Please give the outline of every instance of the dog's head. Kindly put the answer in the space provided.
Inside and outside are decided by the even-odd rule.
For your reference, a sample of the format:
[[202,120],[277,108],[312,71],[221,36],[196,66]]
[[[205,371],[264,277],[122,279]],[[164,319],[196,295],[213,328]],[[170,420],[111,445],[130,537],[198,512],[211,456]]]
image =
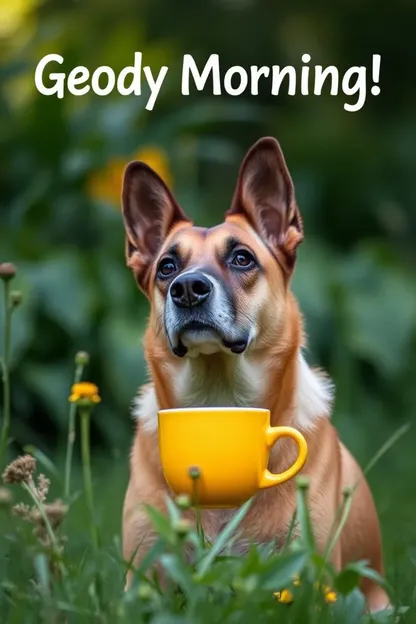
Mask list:
[[127,263],[132,269],[139,286],[151,301],[151,321],[167,339],[173,353],[179,357],[213,353],[221,350],[238,355],[255,345],[268,344],[272,333],[284,323],[289,280],[294,267],[297,246],[303,239],[302,220],[295,201],[293,184],[278,142],[271,138],[263,138],[250,149],[242,163],[231,207],[226,213],[224,223],[209,229],[195,227],[186,216],[165,184],[155,172],[142,162],[131,162],[125,172],[122,198],[126,238]]

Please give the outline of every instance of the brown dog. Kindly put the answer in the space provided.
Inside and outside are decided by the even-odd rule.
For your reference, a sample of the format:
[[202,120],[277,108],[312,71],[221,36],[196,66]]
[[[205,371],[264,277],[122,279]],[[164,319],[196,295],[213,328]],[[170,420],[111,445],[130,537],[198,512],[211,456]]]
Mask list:
[[[168,489],[162,473],[158,448],[157,409],[198,406],[254,406],[268,408],[271,413],[271,425],[291,425],[302,431],[308,441],[309,453],[303,473],[311,478],[309,501],[317,542],[322,551],[325,547],[344,488],[359,482],[345,529],[333,553],[333,563],[337,568],[354,559],[366,558],[375,570],[384,573],[378,519],[370,491],[357,463],[340,441],[330,421],[331,384],[325,375],[310,368],[301,354],[304,341],[301,314],[289,287],[298,248],[303,238],[302,219],[295,200],[293,184],[277,140],[264,138],[251,147],[242,164],[233,201],[223,224],[207,229],[193,226],[159,176],[143,163],[131,162],[125,172],[123,198],[127,261],[139,285],[150,301],[150,318],[144,341],[146,357],[152,381],[142,389],[135,408],[138,424],[131,459],[131,476],[124,504],[123,533],[124,557],[138,562],[154,540],[152,526],[140,503],[147,503],[163,510]],[[295,484],[289,483],[259,492],[243,524],[245,539],[239,546],[242,551],[251,542],[268,542],[285,536],[295,508]],[[281,441],[270,457],[269,469],[279,473],[294,461],[294,442]],[[202,514],[205,533],[214,538],[229,519],[232,511],[206,510]],[[371,611],[387,607],[389,597],[374,583],[365,579],[362,587]]]

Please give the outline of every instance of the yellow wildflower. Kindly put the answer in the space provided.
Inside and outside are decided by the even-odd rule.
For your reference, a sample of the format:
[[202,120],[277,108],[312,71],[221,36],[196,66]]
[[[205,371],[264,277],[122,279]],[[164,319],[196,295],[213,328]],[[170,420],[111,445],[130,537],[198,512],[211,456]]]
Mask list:
[[337,601],[337,593],[334,591],[329,587],[324,587],[324,594],[325,600],[328,604],[333,603]]
[[293,593],[286,589],[284,589],[280,592],[275,592],[274,595],[278,601],[279,602],[283,603],[287,603],[289,604],[293,602],[294,598]]
[[[336,602],[338,597],[336,592],[328,586],[323,586],[322,589],[318,582],[314,582],[314,589],[317,590],[321,589],[323,592],[325,600],[329,605]],[[277,600],[282,603],[286,603],[290,604],[294,601],[294,597],[292,592],[286,589],[285,589],[280,592],[274,592],[274,595]],[[301,585],[300,577],[296,574],[293,578],[293,583],[296,588]]]
[[99,393],[98,387],[94,384],[89,382],[81,382],[73,385],[71,389],[71,394],[69,397],[69,402],[78,402],[79,400],[86,399],[94,403],[99,403],[101,400]]
[[331,587],[327,586],[322,586],[317,582],[314,583],[314,588],[317,590],[321,589],[324,595],[325,600],[328,604],[333,603],[337,601],[337,594]]
[[155,146],[148,146],[139,150],[129,158],[114,158],[109,161],[103,169],[94,173],[87,182],[87,192],[91,199],[105,201],[115,205],[120,205],[123,175],[127,162],[131,160],[138,160],[144,162],[152,168],[164,181],[168,186],[172,185],[173,179],[168,160],[164,151]]

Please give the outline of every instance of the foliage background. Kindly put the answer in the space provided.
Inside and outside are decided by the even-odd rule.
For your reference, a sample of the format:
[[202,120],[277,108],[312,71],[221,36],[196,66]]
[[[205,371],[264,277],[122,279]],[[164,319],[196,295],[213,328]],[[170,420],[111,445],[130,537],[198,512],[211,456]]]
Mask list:
[[[103,399],[94,424],[94,442],[102,482],[110,483],[120,504],[127,477],[127,458],[132,429],[128,406],[145,373],[140,341],[148,309],[124,263],[124,238],[117,198],[122,167],[139,149],[156,159],[187,212],[201,225],[217,223],[229,204],[240,160],[251,143],[264,134],[276,135],[282,145],[297,188],[298,202],[304,217],[306,241],[301,248],[293,286],[304,312],[309,340],[309,361],[327,367],[338,388],[334,420],[343,438],[363,464],[401,423],[414,420],[416,401],[416,283],[415,279],[416,185],[416,111],[414,26],[416,7],[412,2],[316,2],[313,7],[303,0],[286,4],[253,0],[210,0],[204,3],[119,0],[115,3],[65,0],[0,0],[0,115],[0,260],[14,261],[19,267],[18,284],[26,300],[15,316],[13,335],[13,433],[16,449],[30,442],[57,458],[66,436],[68,389],[72,379],[73,355],[82,348],[93,356],[87,376],[99,384]],[[264,87],[258,97],[214,97],[207,91],[184,98],[180,93],[180,72],[183,53],[191,53],[202,66],[213,51],[219,54],[223,71],[233,65],[299,65],[302,53],[312,54],[311,64],[336,65],[343,71],[353,65],[369,64],[373,53],[382,54],[380,96],[369,96],[363,110],[350,114],[343,110],[344,96],[273,96]],[[369,476],[384,531],[389,578],[407,598],[415,588],[416,537],[414,479],[414,446],[416,439],[414,428]],[[57,98],[40,96],[32,81],[37,62],[47,53],[60,53],[65,59],[63,72],[84,64],[91,70],[103,64],[118,70],[132,63],[134,51],[143,51],[144,62],[155,68],[168,64],[168,75],[153,112],[143,110],[147,97],[94,96]],[[108,520],[118,531],[120,506]]]

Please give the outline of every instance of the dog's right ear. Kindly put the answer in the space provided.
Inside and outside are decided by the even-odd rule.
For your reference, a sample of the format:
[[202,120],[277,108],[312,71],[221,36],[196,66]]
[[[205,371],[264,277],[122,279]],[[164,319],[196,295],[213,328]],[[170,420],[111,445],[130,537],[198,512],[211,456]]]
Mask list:
[[127,265],[131,267],[140,288],[147,294],[152,266],[164,240],[173,226],[179,222],[190,222],[187,218],[166,185],[156,172],[143,162],[135,161],[128,164],[124,176],[122,196],[122,202],[123,216],[126,234],[126,257]]

